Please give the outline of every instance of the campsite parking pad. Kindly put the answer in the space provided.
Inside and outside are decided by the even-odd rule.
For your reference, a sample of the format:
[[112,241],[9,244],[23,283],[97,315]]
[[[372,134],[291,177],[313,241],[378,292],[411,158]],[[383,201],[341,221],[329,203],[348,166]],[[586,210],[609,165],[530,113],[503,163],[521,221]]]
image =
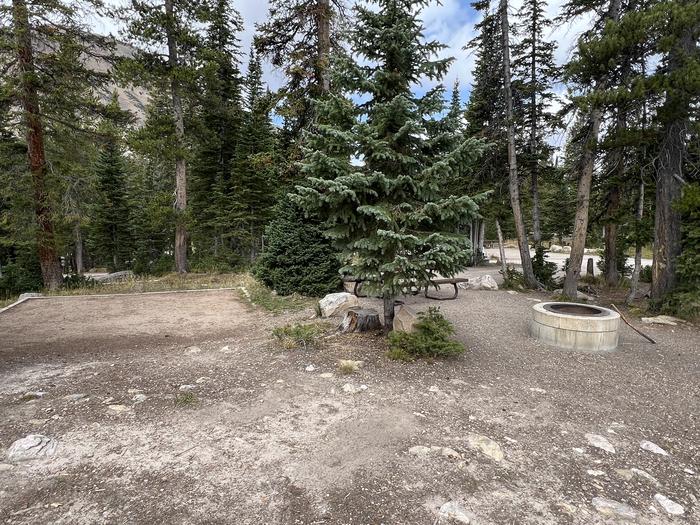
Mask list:
[[[700,330],[691,326],[646,326],[658,344],[651,345],[623,326],[619,350],[604,354],[574,353],[541,345],[527,336],[529,309],[540,294],[470,291],[439,305],[469,350],[457,360],[405,363],[388,360],[383,338],[372,335],[328,335],[317,348],[281,350],[271,338],[272,327],[310,319],[312,310],[275,316],[241,302],[231,290],[103,297],[32,299],[0,315],[0,517],[3,523],[164,523],[309,524],[313,523],[394,524],[453,523],[493,524],[700,523],[700,380]],[[6,456],[11,443],[30,434],[41,434],[57,441],[54,454],[20,462]],[[345,377],[337,371],[338,359],[362,360],[363,367]],[[433,304],[418,296],[405,299],[419,309]],[[379,306],[373,299],[362,299],[362,305]],[[647,440],[667,453],[655,453]]]

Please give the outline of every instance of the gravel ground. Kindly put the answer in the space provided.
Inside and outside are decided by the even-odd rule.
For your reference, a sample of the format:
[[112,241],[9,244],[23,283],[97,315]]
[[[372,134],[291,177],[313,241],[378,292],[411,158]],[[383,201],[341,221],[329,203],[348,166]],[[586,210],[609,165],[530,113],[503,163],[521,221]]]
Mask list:
[[[387,360],[383,338],[373,335],[327,335],[316,348],[284,351],[270,336],[271,327],[311,318],[312,311],[274,316],[243,304],[230,292],[209,292],[32,300],[0,315],[0,500],[3,523],[275,523],[401,524],[446,523],[439,510],[455,509],[474,524],[618,523],[626,515],[639,524],[700,523],[698,507],[700,462],[698,329],[690,326],[651,326],[645,328],[659,343],[652,346],[624,326],[618,351],[598,355],[563,351],[538,344],[526,335],[530,306],[545,297],[537,294],[461,291],[459,300],[434,303],[414,296],[405,300],[419,309],[439,304],[469,351],[457,360],[405,363]],[[31,433],[40,433],[58,441],[55,456],[14,463],[5,456],[10,443]],[[338,359],[362,360],[365,364],[354,374],[342,377],[337,368]],[[659,502],[657,493],[683,506],[683,515],[671,516]],[[669,453],[661,456],[639,447],[647,439]],[[590,445],[600,438],[605,437],[615,453]],[[600,497],[626,505],[617,507]]]

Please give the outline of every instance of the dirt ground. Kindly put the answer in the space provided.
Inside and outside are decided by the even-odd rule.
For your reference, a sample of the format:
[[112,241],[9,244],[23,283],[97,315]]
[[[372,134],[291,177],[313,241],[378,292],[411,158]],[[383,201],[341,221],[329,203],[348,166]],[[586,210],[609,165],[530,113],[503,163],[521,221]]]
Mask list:
[[[55,298],[28,301],[0,315],[0,518],[3,523],[91,524],[95,523],[374,524],[441,524],[438,508],[453,501],[474,524],[618,523],[622,518],[593,506],[594,497],[626,503],[637,514],[631,521],[642,524],[700,523],[700,364],[700,330],[689,326],[646,326],[658,343],[652,346],[624,326],[619,350],[604,354],[573,353],[543,346],[527,337],[529,308],[544,295],[463,290],[458,300],[438,303],[469,351],[457,360],[405,363],[388,360],[381,337],[329,335],[317,349],[285,350],[278,347],[270,335],[272,327],[311,318],[312,310],[275,316],[241,302],[231,290],[105,297]],[[33,432],[56,438],[59,447],[53,457],[15,463],[5,459],[10,443]],[[499,444],[504,458],[488,456],[474,445],[480,435]],[[336,368],[339,359],[363,360],[365,365],[353,375],[341,376]],[[672,517],[654,498],[658,493],[683,506],[684,515]],[[589,445],[585,434],[603,435],[615,449],[614,454]],[[669,452],[665,457],[640,448],[642,440],[649,440]],[[419,308],[435,304],[420,298],[407,298]]]

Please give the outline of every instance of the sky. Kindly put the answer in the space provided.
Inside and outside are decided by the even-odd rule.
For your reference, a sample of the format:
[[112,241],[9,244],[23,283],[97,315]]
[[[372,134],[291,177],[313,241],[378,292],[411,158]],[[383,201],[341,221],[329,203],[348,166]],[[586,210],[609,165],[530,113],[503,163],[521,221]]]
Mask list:
[[[470,6],[470,0],[443,0],[439,3],[434,0],[422,12],[426,39],[437,40],[447,45],[442,56],[453,56],[455,60],[448,74],[442,81],[449,91],[455,80],[459,80],[461,97],[463,102],[467,101],[472,82],[472,73],[475,59],[474,52],[463,50],[464,45],[475,36],[475,25],[480,17]],[[268,0],[233,0],[233,4],[240,13],[244,22],[244,32],[240,34],[242,53],[242,60],[246,60],[256,25],[266,20],[268,9]],[[555,59],[558,64],[564,64],[571,55],[578,36],[587,28],[588,20],[578,19],[552,27],[546,37],[558,43]],[[283,72],[265,64],[264,79],[273,90],[279,88],[284,82]],[[564,0],[550,0],[547,10],[551,19],[559,15]],[[524,0],[509,0],[509,9],[511,24]],[[108,21],[97,22],[99,32],[109,33],[117,31]],[[416,88],[419,93],[432,87],[434,83],[429,82]],[[564,92],[563,86],[557,86],[555,90],[563,96]],[[121,0],[108,0],[109,3],[116,3]],[[556,138],[553,142],[561,142],[562,138]]]

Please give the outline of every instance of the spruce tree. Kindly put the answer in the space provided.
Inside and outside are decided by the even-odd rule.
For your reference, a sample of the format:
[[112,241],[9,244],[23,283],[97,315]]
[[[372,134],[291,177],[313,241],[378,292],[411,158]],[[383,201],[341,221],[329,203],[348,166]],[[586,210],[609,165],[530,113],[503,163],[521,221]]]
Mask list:
[[355,6],[356,25],[350,37],[353,54],[361,58],[361,64],[339,59],[340,66],[333,80],[337,89],[369,99],[361,105],[333,92],[319,101],[317,107],[318,122],[316,131],[309,133],[302,170],[308,177],[306,184],[298,187],[297,200],[305,210],[320,213],[345,263],[341,271],[368,282],[368,287],[384,297],[384,331],[392,330],[395,297],[415,287],[427,287],[436,276],[451,277],[470,264],[471,248],[468,237],[458,232],[459,228],[478,216],[478,200],[465,195],[443,195],[441,183],[456,173],[464,173],[484,149],[479,140],[467,139],[442,156],[430,155],[425,121],[442,111],[444,90],[440,85],[421,96],[414,95],[411,88],[422,78],[440,81],[453,59],[434,59],[444,46],[436,41],[424,41],[420,12],[428,3],[424,0],[377,0],[371,4]]

